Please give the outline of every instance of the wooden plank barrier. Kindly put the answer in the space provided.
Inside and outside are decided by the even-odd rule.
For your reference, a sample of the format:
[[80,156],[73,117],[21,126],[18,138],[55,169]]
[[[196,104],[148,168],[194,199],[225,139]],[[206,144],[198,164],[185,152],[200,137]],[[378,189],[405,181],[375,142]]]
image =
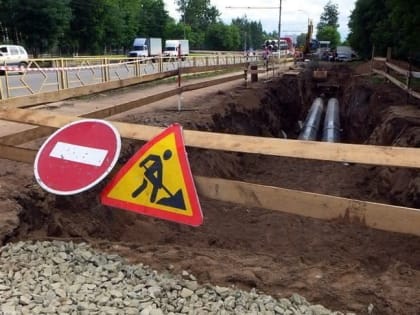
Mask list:
[[373,69],[373,72],[379,74],[387,79],[394,84],[399,87],[412,96],[418,99],[420,99],[420,93],[408,88],[408,86],[402,82],[383,71],[375,69]]
[[216,178],[197,177],[194,177],[197,187],[198,193],[209,198],[227,202],[237,203],[249,207],[256,207],[324,220],[342,219],[347,222],[358,223],[373,228],[387,231],[405,233],[420,236],[420,210],[412,208],[394,206],[313,193],[287,189],[282,188]]
[[[418,209],[395,206],[326,195],[319,194],[249,183],[223,179],[195,176],[194,179],[199,196],[213,199],[225,202],[229,202],[259,208],[324,220],[341,220],[345,222],[359,224],[380,230],[410,234],[420,236],[420,213]],[[9,146],[0,144],[0,158],[10,159],[33,164],[37,151]]]
[[385,66],[390,69],[404,76],[407,80],[406,79],[407,84],[405,84],[396,78],[392,76],[388,73],[381,70],[376,69],[372,69],[373,72],[380,75],[384,77],[394,84],[408,93],[415,98],[420,99],[420,93],[413,90],[409,85],[410,80],[408,79],[411,77],[416,78],[420,78],[420,72],[417,72],[406,70],[396,65],[389,62],[387,58],[374,57],[373,60],[375,61],[384,62]]
[[[414,148],[387,146],[377,146],[295,140],[227,134],[189,130],[184,130],[184,136],[186,145],[200,148],[236,152],[260,154],[342,162],[349,162],[374,165],[394,166],[420,168],[420,148]],[[80,117],[54,114],[46,111],[22,109],[12,109],[2,108],[0,112],[0,119],[11,121],[55,128],[59,128],[71,122],[82,119]],[[122,137],[131,139],[148,141],[162,131],[163,128],[152,126],[115,122],[111,122],[119,131]]]

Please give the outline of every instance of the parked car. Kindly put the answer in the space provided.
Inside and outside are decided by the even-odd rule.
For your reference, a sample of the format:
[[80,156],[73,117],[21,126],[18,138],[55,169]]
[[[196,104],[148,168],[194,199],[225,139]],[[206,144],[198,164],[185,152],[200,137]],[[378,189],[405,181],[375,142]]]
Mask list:
[[336,61],[343,62],[347,62],[352,61],[352,56],[348,54],[340,53],[342,54],[338,53],[340,54],[337,54]]
[[0,45],[0,64],[5,65],[10,65],[27,66],[29,62],[28,57],[28,55],[26,51],[22,46],[14,45]]
[[[22,46],[16,45],[0,45],[0,66],[12,66],[27,67],[29,63],[29,60],[28,55],[26,51]],[[0,74],[4,74],[4,70],[0,70]]]

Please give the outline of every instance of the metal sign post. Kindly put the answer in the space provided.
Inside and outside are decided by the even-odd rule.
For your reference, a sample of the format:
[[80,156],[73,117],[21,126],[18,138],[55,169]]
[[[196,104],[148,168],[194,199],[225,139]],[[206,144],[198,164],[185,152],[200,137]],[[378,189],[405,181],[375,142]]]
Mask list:
[[[178,88],[181,88],[181,64],[182,60],[181,55],[181,44],[179,44],[178,47]],[[180,92],[178,94],[178,111],[181,111],[182,103],[182,92],[180,89]]]

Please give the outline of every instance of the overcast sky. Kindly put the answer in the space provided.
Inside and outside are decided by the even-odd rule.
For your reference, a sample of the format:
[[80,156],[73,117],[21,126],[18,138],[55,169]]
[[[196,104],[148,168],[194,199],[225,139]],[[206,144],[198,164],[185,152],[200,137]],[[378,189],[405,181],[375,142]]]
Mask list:
[[[221,18],[225,23],[229,24],[233,18],[246,16],[249,20],[257,21],[261,21],[264,30],[268,32],[278,31],[279,13],[279,9],[280,0],[210,0],[212,5],[215,5],[221,14]],[[301,33],[306,33],[308,18],[313,20],[314,26],[319,22],[319,18],[328,0],[282,0],[282,17],[281,30],[282,36],[289,35],[297,35]],[[343,40],[348,36],[348,19],[351,12],[354,8],[356,0],[332,0],[332,3],[338,4],[339,12],[339,31]],[[179,19],[179,14],[176,10],[175,0],[164,0],[166,8],[170,15],[177,20]],[[271,9],[257,9],[257,7],[276,7]]]

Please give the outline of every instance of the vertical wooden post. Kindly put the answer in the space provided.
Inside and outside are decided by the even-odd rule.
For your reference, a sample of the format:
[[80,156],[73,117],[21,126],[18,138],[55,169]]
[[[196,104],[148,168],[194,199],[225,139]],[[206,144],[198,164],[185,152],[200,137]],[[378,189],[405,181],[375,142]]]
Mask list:
[[105,59],[106,67],[106,80],[107,78],[106,82],[110,81],[110,63],[108,58]]
[[140,61],[136,60],[134,62],[134,71],[135,77],[139,77],[140,71],[140,67],[139,62]]
[[245,63],[244,73],[245,87],[249,86],[248,85],[247,78],[249,63]]
[[374,66],[375,50],[375,45],[373,45],[372,48],[372,53],[371,57],[370,70],[371,74],[373,71]]
[[[6,94],[6,98],[10,98],[11,97],[9,81],[8,70],[4,70],[5,82],[4,80],[5,84]],[[4,63],[4,66],[6,66],[6,63]]]
[[66,66],[66,62],[64,59],[60,59],[59,68],[60,66],[59,74],[60,72],[60,77],[61,85],[62,89],[67,89],[69,85],[68,83],[66,69],[65,71]]
[[408,58],[408,61],[409,65],[408,70],[406,82],[407,88],[407,94],[406,103],[409,104],[410,96],[411,76],[412,78],[412,60],[410,55]]
[[392,47],[388,47],[387,50],[386,60],[389,61],[391,60],[392,56]]
[[106,77],[105,71],[106,73],[105,68],[105,61],[103,58],[101,61],[101,71],[102,79],[102,83],[106,82],[106,80],[105,75]]
[[[386,61],[389,62],[391,60],[392,56],[392,48],[390,47],[387,48]],[[386,67],[386,73],[389,74],[389,69],[390,68]]]
[[2,82],[0,80],[0,100],[4,99],[3,86]]

